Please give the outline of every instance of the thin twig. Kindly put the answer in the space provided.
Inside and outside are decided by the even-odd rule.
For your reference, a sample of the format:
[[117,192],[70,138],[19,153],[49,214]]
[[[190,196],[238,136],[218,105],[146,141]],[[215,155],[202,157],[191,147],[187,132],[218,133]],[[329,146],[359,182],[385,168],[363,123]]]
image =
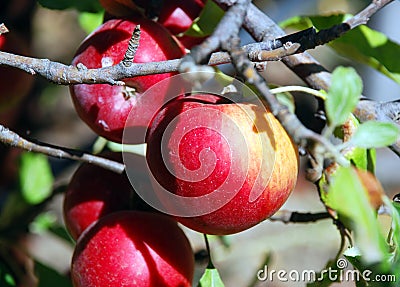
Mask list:
[[328,212],[311,213],[307,213],[297,212],[286,210],[280,210],[268,219],[271,221],[279,221],[285,223],[306,223],[315,222],[320,220],[332,218],[331,217]]
[[284,57],[297,53],[299,49],[302,46],[298,43],[292,43],[288,41],[281,47],[277,48],[273,50],[250,50],[249,55],[248,56],[251,61],[255,61],[259,62],[275,60],[280,60]]
[[[220,48],[222,44],[227,42],[232,37],[238,35],[240,29],[243,23],[247,8],[250,4],[250,0],[237,0],[226,12],[211,35],[199,45],[192,48],[190,53],[184,56],[179,67],[179,72],[183,73],[186,72],[196,72],[202,70],[207,71],[206,67],[200,66],[214,51]],[[194,81],[198,81],[200,79],[193,79]],[[197,73],[192,74],[198,77]]]
[[[18,68],[33,75],[37,74],[54,83],[61,85],[82,84],[80,83],[91,84],[95,84],[106,83],[114,85],[124,85],[122,79],[145,75],[166,73],[173,72],[177,72],[183,59],[176,59],[157,62],[137,63],[132,63],[127,66],[122,62],[116,65],[108,67],[93,69],[89,69],[81,66],[77,67],[45,59],[33,58],[0,51],[0,66],[4,65]],[[290,49],[277,48],[276,50],[268,51],[263,51],[257,48],[260,43],[255,43],[244,46],[245,49],[253,51],[253,53],[262,52],[262,61],[275,61],[294,53],[293,50],[294,46]],[[230,58],[228,53],[224,52],[215,52],[209,58],[208,65],[213,66],[223,64],[230,63]]]
[[[354,113],[359,120],[363,122],[371,120],[375,120],[385,122],[389,122],[397,124],[400,129],[400,100],[393,101],[387,102],[377,102],[370,100],[364,98],[360,101],[355,110]],[[396,155],[400,157],[400,138],[394,144],[389,147]]]
[[[225,41],[237,25],[243,21],[244,27],[257,39],[265,42],[249,44],[243,47],[248,53],[252,61],[263,61],[282,60],[310,85],[317,89],[326,89],[329,85],[329,77],[313,76],[317,72],[327,72],[321,65],[308,55],[290,55],[304,51],[305,47],[300,47],[294,40],[303,38],[301,45],[307,44],[309,49],[316,47],[303,34],[307,34],[307,30],[285,36],[284,31],[266,15],[253,5],[250,5],[243,17],[228,17],[225,22],[221,21],[221,29],[216,28],[215,38],[211,36],[186,56],[186,61],[189,57],[193,57],[196,63],[200,63],[204,55],[208,55],[219,47],[219,40]],[[178,59],[159,62],[143,63],[136,63],[126,66],[127,61],[123,61],[117,65],[96,69],[88,69],[69,66],[46,59],[39,59],[12,54],[0,51],[0,64],[19,68],[31,74],[38,74],[55,83],[65,85],[84,83],[88,84],[99,83],[107,83],[115,85],[124,85],[122,79],[152,74],[176,72],[181,65],[182,60]],[[376,1],[351,19],[345,22],[352,27],[362,22],[366,22],[372,14],[392,1]],[[222,52],[216,52],[211,55],[207,65],[216,65],[230,63],[229,54]],[[233,10],[229,15],[240,16],[244,6],[234,5],[238,11]],[[217,0],[214,2],[225,4],[239,2]]]
[[84,162],[90,163],[104,168],[120,174],[125,170],[125,166],[121,163],[90,154],[76,151],[75,150],[60,148],[62,147],[56,147],[43,143],[35,143],[23,138],[14,132],[10,130],[2,125],[0,125],[0,142],[10,146],[20,148],[25,150],[30,151],[41,153],[49,156],[54,157],[61,159],[69,159]]
[[360,12],[353,17],[346,21],[346,22],[350,27],[352,29],[360,25],[367,24],[371,16],[372,16],[377,12],[388,4],[394,1],[395,0],[373,0],[369,5]]
[[266,82],[258,73],[248,59],[246,53],[238,45],[240,39],[232,39],[232,40],[224,44],[231,55],[232,62],[238,72],[251,84],[253,84],[265,99],[272,113],[280,122],[287,132],[295,142],[309,151],[309,152],[317,161],[318,166],[322,167],[324,157],[318,156],[322,154],[326,157],[332,158],[341,165],[347,166],[348,162],[340,153],[330,141],[305,127],[296,116],[296,115],[290,112],[287,106],[281,104],[270,91]]
[[[311,87],[317,90],[328,90],[330,85],[331,75],[319,62],[308,53],[305,52],[301,54],[292,55],[282,58],[282,62]],[[244,23],[244,28],[252,35],[254,39],[263,43],[271,42],[270,38],[275,39],[284,35],[284,31],[272,20],[265,14],[255,6],[251,4],[246,15]],[[385,120],[399,124],[400,104],[396,101],[380,103],[370,100],[363,100],[359,102],[354,113],[362,122],[367,120],[374,119]],[[385,6],[394,0],[374,0],[370,5],[345,22],[353,29],[361,24],[366,24],[371,16]],[[400,157],[400,141],[389,147]],[[219,4],[230,6],[230,0],[215,0]],[[268,45],[264,45],[263,49],[268,49]]]
[[[228,10],[215,34],[219,43],[213,41],[213,37],[209,37],[210,42],[205,41],[197,50],[206,48],[204,55],[208,54],[211,50],[220,45],[221,40],[228,39],[228,35],[235,34],[238,30],[242,21],[244,26],[255,39],[266,41],[243,46],[246,53],[255,56],[255,60],[263,61],[280,59],[308,84],[315,89],[328,89],[330,82],[330,75],[316,60],[306,53],[289,56],[293,53],[299,52],[298,42],[292,44],[285,42],[281,45],[291,45],[287,48],[279,45],[274,51],[267,47],[272,47],[271,43],[278,41],[269,39],[280,37],[285,34],[280,27],[252,4],[247,10],[248,1],[215,0],[216,4],[233,5],[237,10]],[[124,85],[122,79],[136,76],[178,71],[183,59],[178,59],[160,62],[143,63],[139,64],[133,63],[130,67],[126,67],[122,62],[114,66],[97,69],[85,69],[85,67],[77,67],[69,66],[46,59],[38,59],[16,55],[0,51],[0,65],[6,65],[16,67],[32,74],[36,73],[55,83],[67,85],[82,83],[106,83],[118,85]],[[280,120],[284,120],[283,125],[287,127],[293,123],[293,136],[299,140],[303,136],[314,142],[321,142],[325,147],[327,143],[322,143],[318,134],[306,131],[295,121],[290,121],[291,117],[283,116],[286,112],[278,107],[272,109]],[[364,23],[378,10],[392,1],[375,1],[365,9],[351,19],[345,22],[352,27]],[[218,52],[212,54],[208,63],[210,65],[216,65],[230,62],[230,57],[228,53]],[[396,121],[396,113],[387,111],[399,110],[393,101],[386,106],[379,109],[391,121]],[[71,157],[71,152],[67,152],[60,149],[64,154],[55,153],[57,157],[73,158],[83,161],[83,157],[75,155]],[[5,139],[11,132],[1,126],[2,141],[6,143]],[[400,152],[400,142],[392,147]],[[318,156],[314,154],[315,163],[319,162]],[[198,53],[196,57],[200,61],[202,57]],[[263,94],[269,97],[269,93],[265,90]],[[367,101],[371,105],[375,105],[375,102]],[[231,19],[231,23],[226,19]],[[372,115],[378,117],[376,113]],[[124,170],[119,167],[119,171]],[[358,109],[363,112],[362,108]]]

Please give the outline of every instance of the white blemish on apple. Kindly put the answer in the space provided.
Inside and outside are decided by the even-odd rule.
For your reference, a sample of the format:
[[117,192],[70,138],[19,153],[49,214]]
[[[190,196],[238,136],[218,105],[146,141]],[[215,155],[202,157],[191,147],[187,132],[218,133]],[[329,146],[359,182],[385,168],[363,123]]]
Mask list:
[[102,128],[106,131],[110,131],[110,129],[107,123],[103,120],[99,120],[98,123],[98,124],[102,126]]
[[101,59],[101,63],[103,68],[106,67],[112,66],[114,63],[113,59],[110,57],[104,57]]

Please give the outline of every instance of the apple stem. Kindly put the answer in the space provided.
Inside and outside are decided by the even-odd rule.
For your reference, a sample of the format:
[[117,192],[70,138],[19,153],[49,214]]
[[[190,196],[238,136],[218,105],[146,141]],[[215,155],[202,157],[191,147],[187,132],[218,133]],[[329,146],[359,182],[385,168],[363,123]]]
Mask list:
[[138,23],[135,28],[132,34],[130,41],[129,41],[127,50],[122,61],[122,64],[126,67],[130,67],[132,64],[134,60],[137,50],[139,46],[141,30],[140,31],[140,26]]
[[213,269],[215,268],[213,262],[212,263],[211,252],[209,242],[207,235],[208,234],[203,234],[205,243],[208,256],[208,262],[207,269]]

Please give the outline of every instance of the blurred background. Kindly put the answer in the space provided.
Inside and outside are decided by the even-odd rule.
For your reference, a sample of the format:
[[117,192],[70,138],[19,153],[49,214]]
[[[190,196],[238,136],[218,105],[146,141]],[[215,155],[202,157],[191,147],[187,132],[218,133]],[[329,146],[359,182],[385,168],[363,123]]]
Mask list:
[[[316,223],[300,224],[285,224],[268,220],[249,230],[223,238],[210,237],[211,250],[214,261],[226,286],[305,286],[303,282],[257,282],[256,277],[257,272],[269,257],[268,268],[278,270],[322,270],[329,259],[334,258],[340,246],[340,234],[330,220],[323,220]],[[11,72],[0,73],[0,94],[12,86],[18,86],[20,90],[11,92],[23,96],[16,105],[0,110],[0,123],[23,136],[52,144],[91,152],[97,136],[77,117],[70,97],[68,87],[56,85],[38,76],[20,75],[10,78]],[[40,287],[60,286],[68,286],[68,280],[61,279],[67,277],[74,244],[63,230],[62,214],[61,210],[63,197],[62,192],[53,197],[43,208],[44,217],[26,225],[31,219],[22,217],[21,224],[25,229],[2,229],[7,218],[0,217],[0,238],[4,237],[6,231],[18,234],[28,231],[27,236],[16,236],[15,248],[6,248],[7,244],[0,239],[0,254],[3,259],[17,261],[28,283],[35,281],[32,272],[40,273]],[[56,10],[45,9],[32,0],[2,0],[0,6],[0,23],[4,22],[16,38],[17,53],[69,64],[77,48],[88,32],[82,28],[82,15],[76,9]],[[367,5],[370,1],[288,0],[274,1],[255,1],[253,2],[274,20],[279,22],[297,15],[331,14],[336,12],[355,13]],[[339,65],[350,65],[355,67],[364,81],[364,95],[378,101],[394,100],[400,98],[400,86],[392,80],[369,67],[352,62],[339,56],[328,47],[319,47],[309,52],[330,70]],[[18,184],[18,170],[20,150],[0,145],[0,215]],[[306,181],[302,170],[294,192],[282,209],[303,212],[319,212],[324,210],[315,187]],[[400,179],[398,175],[400,159],[386,149],[378,150],[377,175],[390,198],[400,192]],[[400,31],[397,24],[400,13],[400,2],[396,1],[373,17],[367,26],[384,33],[395,42],[400,43]],[[280,85],[303,85],[305,84],[280,62],[268,63],[264,74],[269,83]],[[71,161],[49,158],[56,185],[62,186],[67,183],[79,164]],[[185,229],[196,253],[205,249],[202,235],[198,233]],[[312,113],[315,103],[304,95],[297,95],[296,108]],[[196,275],[197,279],[202,273],[206,264],[199,259]],[[254,42],[244,30],[241,34],[243,44]],[[354,283],[343,283],[334,286],[355,286]],[[26,253],[37,263],[35,268]],[[47,224],[52,228],[41,228]]]

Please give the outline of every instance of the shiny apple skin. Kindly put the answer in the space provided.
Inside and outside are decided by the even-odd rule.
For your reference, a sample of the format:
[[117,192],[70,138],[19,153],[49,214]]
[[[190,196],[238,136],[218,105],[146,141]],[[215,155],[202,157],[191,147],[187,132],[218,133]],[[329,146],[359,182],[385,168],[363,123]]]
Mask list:
[[[186,99],[179,99],[166,106],[155,118],[147,137],[148,148],[147,153],[147,159],[150,169],[158,183],[171,193],[186,197],[201,196],[211,193],[225,181],[229,173],[233,172],[239,179],[245,177],[245,181],[235,196],[222,207],[210,213],[193,217],[177,216],[177,220],[189,228],[203,233],[223,235],[236,233],[248,229],[273,215],[286,201],[295,186],[298,174],[298,153],[297,148],[278,121],[274,118],[272,114],[264,109],[251,104],[223,104],[207,103]],[[203,127],[191,130],[191,123],[195,119],[183,117],[175,122],[173,131],[164,136],[164,130],[177,116],[198,108],[214,109],[230,117],[242,129],[240,134],[234,134],[230,131],[224,133],[225,139],[216,131],[205,127],[222,127],[223,121],[221,117],[208,115],[206,110],[204,114],[199,114]],[[248,140],[248,166],[231,166],[231,157],[235,156],[240,158],[242,154],[232,155],[229,145],[239,143],[236,139],[241,136]],[[258,174],[262,175],[265,189],[257,190],[260,195],[253,201],[249,201],[249,196]],[[204,164],[204,170],[214,168],[208,178],[196,181],[197,171],[202,169]],[[216,155],[216,160],[211,157],[204,157],[202,163],[199,159],[200,151],[210,150]],[[272,156],[276,159],[273,168],[263,165]],[[216,200],[224,201],[226,194],[222,192]],[[180,166],[184,166],[185,170],[195,171],[193,179],[190,172],[186,173]],[[202,205],[210,205],[214,202],[202,202]],[[174,176],[170,173],[166,166],[175,172]],[[162,149],[162,140],[165,144],[163,154]],[[258,131],[254,129],[256,122]],[[260,142],[260,136],[265,139]],[[266,144],[261,147],[260,143]],[[165,206],[169,207],[166,201]],[[259,162],[263,159],[263,164]]]
[[[147,127],[150,118],[153,117],[154,107],[161,107],[167,90],[163,88],[158,91],[158,96],[150,101],[141,96],[145,91],[158,82],[171,77],[174,73],[165,73],[124,79],[126,86],[115,86],[107,84],[80,84],[70,86],[70,92],[77,112],[83,121],[97,134],[109,140],[116,142],[121,142],[124,129],[129,113],[137,115],[134,121],[130,121],[129,128],[133,130],[132,134],[138,132],[138,136],[132,139],[132,143],[142,143],[144,138],[140,135]],[[167,30],[157,23],[140,17],[126,19],[112,19],[107,21],[85,39],[79,48],[72,62],[75,66],[80,63],[89,68],[100,68],[118,64],[123,58],[133,31],[137,24],[141,25],[141,35],[138,49],[134,60],[135,64],[181,58],[184,53],[183,49]]]
[[[125,174],[118,174],[92,164],[86,163],[82,163],[73,175],[69,183],[64,197],[63,208],[63,214],[64,222],[69,233],[74,240],[77,240],[84,230],[94,222],[105,215],[122,210],[126,210],[130,208],[130,201],[133,199],[134,191],[128,179]],[[107,152],[100,155],[103,157],[117,161],[122,163],[122,157],[120,153]]]
[[194,269],[194,258],[190,243],[184,233],[173,219],[167,216],[148,212],[130,211],[114,213],[102,218],[87,230],[78,241],[72,258],[71,275],[74,287],[86,287],[90,286],[103,287],[115,286],[126,287],[136,286],[157,287],[188,287],[192,284]]

